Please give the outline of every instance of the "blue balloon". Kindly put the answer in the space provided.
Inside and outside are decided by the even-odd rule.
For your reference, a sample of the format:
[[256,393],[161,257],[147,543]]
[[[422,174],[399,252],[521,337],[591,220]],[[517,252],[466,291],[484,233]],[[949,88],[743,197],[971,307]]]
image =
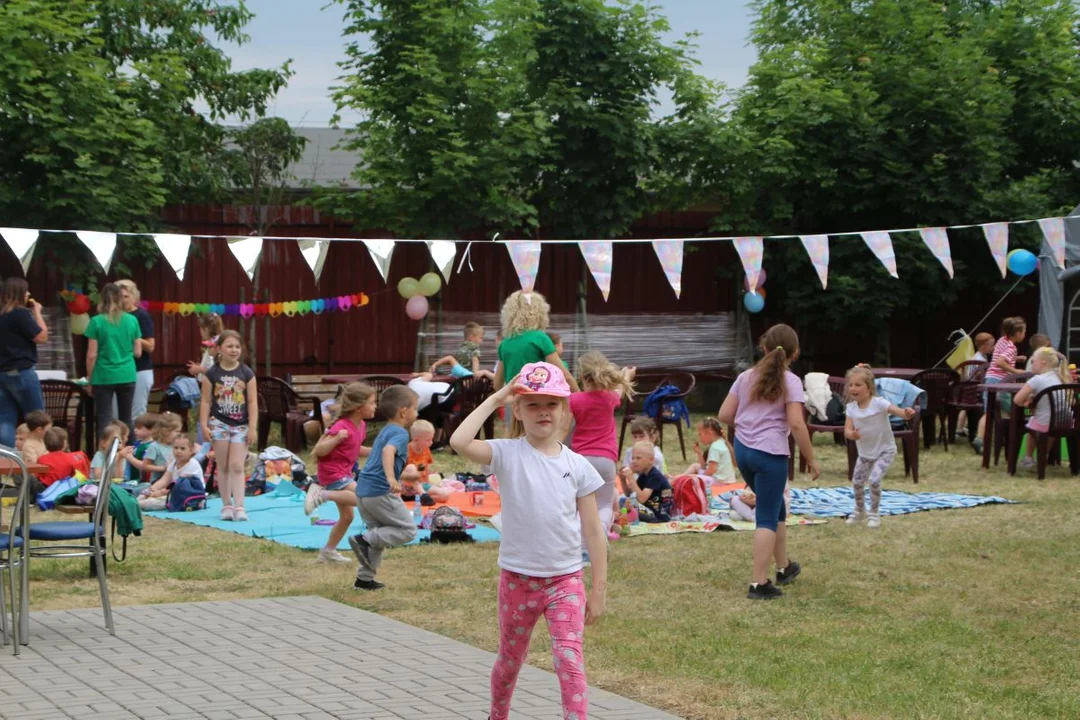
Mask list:
[[1008,268],[1017,275],[1022,276],[1026,276],[1034,272],[1036,269],[1038,261],[1037,257],[1029,251],[1021,249],[1016,250],[1009,254],[1008,261]]
[[765,300],[762,296],[752,292],[746,292],[743,299],[745,308],[751,313],[754,314],[761,312],[765,306]]

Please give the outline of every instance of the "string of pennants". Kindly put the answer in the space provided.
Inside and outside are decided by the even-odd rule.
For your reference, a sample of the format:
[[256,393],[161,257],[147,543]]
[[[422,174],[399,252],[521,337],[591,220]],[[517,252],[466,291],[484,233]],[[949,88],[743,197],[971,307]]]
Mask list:
[[[947,230],[980,227],[1002,276],[1006,275],[1010,224],[1038,223],[1056,265],[1063,269],[1065,264],[1065,230],[1063,217],[1041,219],[943,227],[908,228],[896,230],[806,235],[717,237],[641,240],[506,240],[498,242],[506,247],[522,288],[531,292],[535,283],[543,244],[576,242],[606,302],[610,292],[614,243],[650,242],[676,298],[680,296],[684,242],[732,241],[745,272],[748,291],[756,290],[761,270],[765,240],[800,240],[824,288],[828,287],[829,237],[859,236],[892,277],[899,278],[891,233],[918,232],[924,243],[952,279],[953,268]],[[230,250],[252,281],[258,269],[265,240],[296,242],[316,281],[320,278],[331,242],[364,242],[383,280],[387,280],[394,247],[399,242],[424,242],[445,283],[449,284],[457,251],[456,240],[254,237],[226,237]],[[108,273],[114,254],[118,236],[150,236],[179,279],[183,281],[192,235],[165,233],[152,234],[74,231],[79,240],[88,248],[104,272]],[[24,273],[28,271],[40,234],[70,231],[0,227],[0,235],[20,260]],[[459,273],[469,254],[470,243],[466,248],[458,268]]]

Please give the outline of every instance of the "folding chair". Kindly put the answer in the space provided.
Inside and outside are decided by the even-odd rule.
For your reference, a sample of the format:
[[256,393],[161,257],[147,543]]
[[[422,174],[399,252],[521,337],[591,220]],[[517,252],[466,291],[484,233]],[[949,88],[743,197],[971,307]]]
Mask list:
[[[26,633],[21,633],[21,622],[27,612],[28,557],[27,550],[29,545],[27,536],[30,476],[20,455],[4,447],[0,447],[0,459],[6,460],[13,471],[9,474],[0,474],[0,497],[15,499],[10,519],[4,524],[3,510],[0,506],[0,644],[8,644],[8,614],[5,606],[4,587],[8,586],[8,599],[10,603],[11,634],[15,655],[20,655],[20,645],[27,641]],[[7,481],[14,476],[17,467],[19,481],[18,486]],[[15,590],[17,583],[19,588],[17,604]]]

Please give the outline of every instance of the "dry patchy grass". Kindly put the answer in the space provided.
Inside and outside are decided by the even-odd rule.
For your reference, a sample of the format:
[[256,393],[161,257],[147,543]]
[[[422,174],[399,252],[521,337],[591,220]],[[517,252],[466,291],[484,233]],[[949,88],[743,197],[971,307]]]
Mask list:
[[[753,603],[744,599],[749,573],[750,533],[727,533],[624,539],[612,545],[608,615],[586,635],[590,682],[688,718],[1080,717],[1080,634],[1078,630],[1080,535],[1070,500],[1079,481],[1058,467],[1044,483],[1025,473],[1010,479],[999,468],[983,473],[969,447],[924,452],[920,485],[904,479],[899,461],[885,479],[888,488],[1004,495],[1023,504],[888,517],[879,531],[847,527],[837,519],[823,526],[793,528],[790,538],[791,554],[803,564],[804,573],[779,602]],[[313,594],[377,612],[489,650],[497,648],[494,608],[498,545],[410,547],[388,553],[380,578],[389,586],[377,594],[356,594],[351,588],[353,568],[318,566],[312,553],[186,524],[148,518],[144,537],[135,540],[129,561],[110,566],[110,585],[116,605]],[[84,562],[34,563],[31,601],[35,610],[97,606],[97,585],[86,578]],[[844,484],[846,459],[827,437],[817,439],[825,470],[820,486]],[[528,661],[547,670],[551,665],[546,633],[538,631]],[[445,467],[465,469],[465,464],[445,453],[436,458]],[[670,468],[682,465],[669,449]]]

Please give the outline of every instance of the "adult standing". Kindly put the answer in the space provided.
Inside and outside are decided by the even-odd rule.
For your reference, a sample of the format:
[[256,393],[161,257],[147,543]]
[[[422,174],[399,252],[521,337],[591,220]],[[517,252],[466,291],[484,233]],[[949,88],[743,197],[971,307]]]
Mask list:
[[126,312],[133,314],[139,325],[141,335],[142,355],[135,359],[136,377],[136,385],[132,405],[132,417],[136,418],[146,412],[149,398],[154,382],[152,353],[155,349],[155,330],[152,318],[147,310],[140,305],[141,294],[135,282],[129,279],[123,279],[115,283],[120,287]]
[[0,284],[0,380],[0,444],[15,447],[16,428],[21,417],[32,411],[44,409],[41,387],[35,368],[37,361],[37,346],[48,341],[48,329],[42,316],[41,305],[32,299],[25,279],[9,277]]
[[113,400],[117,400],[117,417],[130,428],[132,427],[132,406],[136,383],[136,358],[140,357],[143,349],[138,321],[135,316],[125,312],[123,294],[119,285],[109,282],[101,290],[97,314],[91,320],[85,334],[89,341],[86,364],[95,403],[98,435],[103,433],[113,416]]

